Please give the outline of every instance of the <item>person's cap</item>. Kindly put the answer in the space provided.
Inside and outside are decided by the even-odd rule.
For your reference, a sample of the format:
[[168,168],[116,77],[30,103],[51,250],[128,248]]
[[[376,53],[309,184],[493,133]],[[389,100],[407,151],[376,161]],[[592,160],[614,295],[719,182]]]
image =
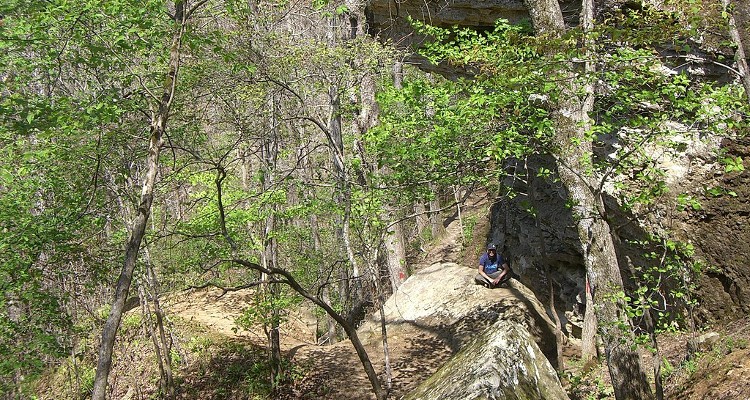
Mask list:
[[490,244],[487,246],[487,250],[496,250],[496,246],[494,244]]

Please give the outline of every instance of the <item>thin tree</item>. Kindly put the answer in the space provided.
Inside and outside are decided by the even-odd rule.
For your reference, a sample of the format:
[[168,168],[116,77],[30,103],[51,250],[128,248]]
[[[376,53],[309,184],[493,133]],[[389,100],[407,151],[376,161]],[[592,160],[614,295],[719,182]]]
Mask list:
[[92,395],[92,400],[105,400],[107,384],[112,364],[112,359],[115,340],[124,310],[125,302],[128,296],[140,248],[150,214],[159,164],[159,156],[177,86],[177,78],[181,63],[182,43],[188,21],[195,11],[208,0],[202,0],[190,7],[187,0],[177,0],[175,4],[175,12],[173,16],[175,26],[171,43],[168,69],[161,94],[156,98],[151,110],[150,123],[149,149],[146,164],[146,173],[142,185],[141,195],[136,217],[130,228],[122,269],[115,288],[115,296],[110,313],[103,328],[101,342]]
[[735,13],[735,6],[731,0],[722,0],[723,12],[725,13],[728,25],[729,33],[732,41],[736,48],[735,51],[735,61],[737,64],[738,75],[744,87],[746,99],[750,102],[750,71],[748,67],[747,59],[744,50],[742,38],[736,22]]

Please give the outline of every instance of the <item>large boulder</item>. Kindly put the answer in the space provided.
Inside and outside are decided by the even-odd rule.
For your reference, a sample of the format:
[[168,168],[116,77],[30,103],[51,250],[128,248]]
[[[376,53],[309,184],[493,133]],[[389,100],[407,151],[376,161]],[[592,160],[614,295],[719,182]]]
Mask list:
[[[410,276],[387,301],[383,307],[389,337],[419,336],[426,334],[442,339],[450,349],[451,357],[435,376],[427,379],[414,393],[415,398],[494,398],[494,393],[514,392],[535,394],[520,398],[566,398],[553,369],[557,362],[557,351],[554,327],[541,304],[529,289],[514,279],[499,288],[491,290],[473,283],[476,269],[450,263],[436,263]],[[380,320],[377,313],[359,328],[360,338],[367,342],[376,342],[380,336]],[[457,379],[458,375],[471,384],[451,384],[453,397],[433,396],[432,382],[440,386],[444,379]],[[486,397],[470,397],[484,393]]]
[[568,398],[554,370],[546,360],[529,333],[523,326],[499,320],[476,336],[439,370],[410,393],[405,396],[405,400],[431,400],[435,399],[448,400],[500,399],[508,400],[547,399],[559,400]]

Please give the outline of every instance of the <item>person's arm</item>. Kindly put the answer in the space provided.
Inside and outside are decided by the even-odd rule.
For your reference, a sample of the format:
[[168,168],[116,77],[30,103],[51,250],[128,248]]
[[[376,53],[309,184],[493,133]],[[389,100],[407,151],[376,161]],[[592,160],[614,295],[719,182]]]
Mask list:
[[504,262],[502,265],[502,271],[494,281],[493,279],[493,284],[497,284],[509,273],[510,269],[508,264]]
[[498,276],[496,279],[492,280],[493,285],[497,284],[509,273],[510,269],[508,263],[504,261],[504,260],[501,255],[498,255],[498,261],[502,266],[502,271]]
[[485,278],[488,282],[493,282],[493,280],[489,275],[485,273],[484,268],[485,268],[484,265],[480,264],[478,268],[479,274],[480,275]]

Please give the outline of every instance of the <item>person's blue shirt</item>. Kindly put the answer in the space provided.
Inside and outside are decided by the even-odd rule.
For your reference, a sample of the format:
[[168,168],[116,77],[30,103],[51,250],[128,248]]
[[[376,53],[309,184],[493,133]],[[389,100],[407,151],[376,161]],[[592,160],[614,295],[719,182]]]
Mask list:
[[495,255],[494,259],[490,258],[490,257],[486,252],[480,257],[479,264],[482,265],[486,274],[491,274],[497,272],[502,266],[504,262],[503,261],[502,255],[498,254]]

